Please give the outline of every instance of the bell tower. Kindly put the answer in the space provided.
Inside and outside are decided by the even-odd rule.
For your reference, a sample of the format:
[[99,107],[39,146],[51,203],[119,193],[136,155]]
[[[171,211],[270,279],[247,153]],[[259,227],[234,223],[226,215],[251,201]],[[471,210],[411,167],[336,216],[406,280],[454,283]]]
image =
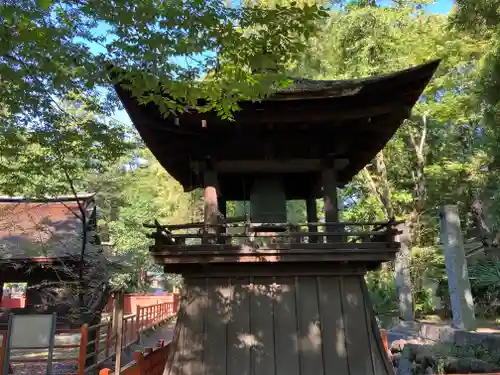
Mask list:
[[[259,103],[243,103],[233,122],[220,120],[215,113],[185,113],[174,119],[164,119],[155,106],[140,106],[127,91],[117,86],[117,92],[144,141],[169,173],[188,190],[204,188],[205,206],[205,221],[159,227],[151,251],[156,263],[164,266],[166,272],[182,274],[185,281],[174,341],[164,375],[390,375],[393,370],[382,344],[364,279],[366,272],[395,257],[400,245],[394,239],[397,233],[396,222],[339,222],[337,188],[344,185],[382,149],[408,115],[439,64],[436,61],[385,76],[352,81],[318,81],[300,80]],[[292,226],[287,219],[286,202],[295,199],[305,200],[307,209],[307,222]],[[245,201],[250,203],[250,215],[242,219],[227,217],[226,207],[229,201]],[[324,221],[319,222],[316,199],[324,200]]]

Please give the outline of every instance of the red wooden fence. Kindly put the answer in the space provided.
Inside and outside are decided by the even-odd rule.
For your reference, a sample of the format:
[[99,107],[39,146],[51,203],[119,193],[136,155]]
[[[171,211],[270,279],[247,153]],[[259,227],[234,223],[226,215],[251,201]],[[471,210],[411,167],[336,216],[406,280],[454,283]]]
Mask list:
[[[166,293],[158,295],[156,294],[147,294],[134,293],[130,294],[124,294],[124,310],[125,314],[132,314],[136,312],[138,306],[144,307],[163,303],[168,302],[178,303],[178,294],[170,293]],[[107,312],[111,313],[113,309],[113,297],[110,297],[106,307]]]
[[[76,372],[70,373],[65,371],[65,375],[82,375],[87,372],[98,368],[115,354],[116,341],[117,335],[112,333],[112,322],[108,321],[97,325],[91,326],[84,325],[80,329],[56,330],[56,342],[57,336],[70,335],[80,335],[80,340],[79,344],[61,345],[55,345],[53,363],[71,363],[75,364]],[[162,323],[175,315],[177,307],[174,303],[168,302],[153,306],[137,307],[136,314],[128,315],[123,318],[122,339],[122,351],[140,340],[140,336],[142,332]],[[6,341],[6,331],[0,331],[0,363],[2,363],[5,357]],[[47,359],[33,358],[25,358],[10,360],[13,364],[21,362],[23,363],[32,362],[44,363]],[[90,367],[85,368],[86,359],[95,358],[95,364]],[[2,373],[4,367],[0,366],[0,375],[7,375]],[[66,351],[66,355],[62,356],[58,353],[62,351]],[[68,355],[67,350],[74,352]],[[91,341],[89,337],[96,337]]]
[[24,308],[26,304],[26,298],[24,297],[16,298],[12,298],[7,296],[3,296],[0,302],[0,307],[5,309],[20,308]]
[[[161,375],[163,374],[170,348],[170,343],[166,345],[162,342],[155,350],[148,348],[145,349],[144,353],[138,352],[134,353],[134,362],[126,366],[121,370],[120,375]],[[113,374],[109,368],[100,370],[99,375],[109,375]]]

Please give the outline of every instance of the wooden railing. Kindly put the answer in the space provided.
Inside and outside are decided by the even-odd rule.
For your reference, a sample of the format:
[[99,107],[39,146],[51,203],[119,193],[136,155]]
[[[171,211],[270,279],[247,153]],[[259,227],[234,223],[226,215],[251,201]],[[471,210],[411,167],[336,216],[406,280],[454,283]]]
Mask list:
[[[54,367],[62,363],[69,364],[70,371],[65,369],[64,375],[83,375],[99,368],[115,355],[117,336],[112,330],[113,322],[109,321],[93,326],[84,325],[79,329],[56,330],[56,344],[52,361]],[[141,333],[158,325],[173,317],[176,313],[175,301],[156,305],[143,307],[138,306],[136,314],[127,315],[123,318],[121,351],[140,341]],[[46,362],[47,348],[41,348],[40,352],[45,352],[45,356],[26,358],[17,349],[10,361],[14,365],[18,363],[35,363],[42,364]],[[0,363],[3,363],[5,356],[7,335],[7,331],[0,331]],[[79,335],[79,344],[61,344],[63,337],[72,335]],[[91,357],[93,365],[85,367]],[[2,373],[3,369],[0,365],[0,375],[7,375]]]
[[293,245],[322,244],[327,243],[333,246],[348,246],[349,243],[362,248],[365,243],[375,244],[379,247],[390,247],[394,242],[394,237],[398,232],[396,225],[400,223],[393,220],[386,222],[348,222],[326,223],[304,223],[300,224],[280,223],[268,223],[240,222],[211,224],[197,223],[172,225],[146,224],[145,227],[157,229],[151,236],[156,240],[156,245],[171,246],[194,246],[204,244],[233,245],[251,245],[264,246],[274,244],[289,244]]
[[138,305],[136,316],[136,331],[140,332],[141,331],[149,329],[157,325],[166,319],[175,315],[176,311],[174,311],[174,304],[169,302],[159,304],[145,307],[139,307]]
[[[54,368],[63,364],[70,364],[69,368],[74,368],[73,372],[64,371],[65,375],[79,375],[82,373],[77,370],[82,359],[84,364],[87,336],[88,327],[85,325],[78,329],[60,329],[56,331],[56,337],[52,361]],[[17,364],[22,364],[26,366],[44,365],[47,360],[46,355],[48,348],[24,348],[19,348],[13,349],[10,358],[11,367]],[[0,331],[2,337],[0,349],[0,375],[8,375],[3,373],[3,365],[6,355],[7,331]],[[61,343],[62,339],[72,335],[80,335],[80,342],[76,344],[67,344]],[[27,353],[31,357],[26,357]]]
[[[123,375],[163,375],[170,348],[170,343],[166,345],[161,341],[156,349],[146,348],[143,352],[134,352],[134,362],[124,367],[119,374]],[[109,368],[100,370],[99,375],[109,375],[113,374]]]

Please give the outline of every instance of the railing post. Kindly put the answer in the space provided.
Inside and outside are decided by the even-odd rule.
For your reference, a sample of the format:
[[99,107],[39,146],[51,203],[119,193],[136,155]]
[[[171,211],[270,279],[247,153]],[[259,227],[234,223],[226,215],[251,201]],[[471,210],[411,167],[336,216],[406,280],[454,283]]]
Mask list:
[[380,332],[382,340],[386,353],[390,352],[389,351],[388,342],[387,333],[386,329],[380,329]]
[[124,310],[124,294],[120,291],[116,296],[117,302],[118,300],[117,306],[119,307],[116,312],[116,318],[117,320],[115,328],[116,329],[115,334],[116,338],[115,345],[115,374],[119,375],[121,368],[121,358],[123,343],[123,332]]
[[81,333],[80,344],[78,360],[78,375],[84,375],[85,371],[85,367],[87,351],[88,337],[88,326],[89,325],[85,324],[81,327],[80,331]]
[[141,312],[141,307],[138,305],[136,309],[136,322],[135,327],[136,329],[137,341],[140,342],[141,326],[141,316],[142,310]]
[[105,354],[106,358],[109,357],[110,348],[111,344],[111,340],[112,328],[111,330],[112,324],[109,322],[108,321],[106,336],[105,350]]
[[7,332],[3,332],[2,335],[1,345],[0,350],[0,375],[3,375],[3,366],[6,355],[7,337]]
[[100,346],[101,336],[100,338],[101,332],[101,327],[99,326],[96,327],[95,338],[95,348],[94,346],[95,352],[95,363],[98,363],[99,361]]
[[128,336],[130,335],[129,331],[129,327],[127,325],[127,321],[124,317],[123,319],[122,326],[122,332],[123,342],[126,346],[129,342]]
[[144,357],[142,353],[138,351],[136,351],[135,353],[134,351],[134,356],[133,356],[138,368],[139,368],[139,375],[145,375],[144,366]]
[[173,304],[173,308],[172,315],[175,315],[177,312],[179,308],[179,296],[176,292],[174,295]]

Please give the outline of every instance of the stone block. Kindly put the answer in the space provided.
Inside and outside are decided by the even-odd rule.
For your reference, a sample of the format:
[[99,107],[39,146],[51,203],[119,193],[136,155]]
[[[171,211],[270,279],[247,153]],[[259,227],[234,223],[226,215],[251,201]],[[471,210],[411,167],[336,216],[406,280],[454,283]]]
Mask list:
[[405,344],[406,346],[406,341],[402,339],[398,340],[396,340],[391,343],[391,347],[390,349],[392,353],[398,353],[403,351]]
[[455,340],[455,336],[458,330],[452,327],[446,326],[443,326],[439,327],[439,341],[445,343],[453,343]]

